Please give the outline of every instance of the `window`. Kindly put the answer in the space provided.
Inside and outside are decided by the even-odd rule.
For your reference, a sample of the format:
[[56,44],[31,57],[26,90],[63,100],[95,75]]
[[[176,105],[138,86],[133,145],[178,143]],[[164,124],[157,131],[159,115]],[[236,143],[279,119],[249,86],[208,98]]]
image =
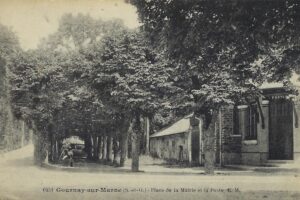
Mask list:
[[256,140],[257,138],[257,125],[259,118],[258,110],[256,104],[251,104],[249,105],[245,105],[237,106],[235,110],[234,108],[233,115],[234,126],[233,129],[233,135],[243,135],[244,140]]
[[172,141],[172,147],[175,147],[175,141]]
[[246,127],[244,139],[247,140],[256,140],[257,138],[257,123],[259,118],[256,104],[250,104],[247,109],[246,111],[247,113],[247,117],[245,121],[246,125]]

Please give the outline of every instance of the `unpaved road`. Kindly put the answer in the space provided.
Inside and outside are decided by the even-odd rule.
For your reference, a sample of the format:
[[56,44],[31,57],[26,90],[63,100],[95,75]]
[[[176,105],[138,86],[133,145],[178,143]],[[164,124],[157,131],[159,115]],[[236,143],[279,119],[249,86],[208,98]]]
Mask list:
[[32,154],[33,149],[30,145],[22,149],[0,155],[0,200],[9,199],[35,200],[36,199],[55,199],[53,200],[66,199],[78,200],[85,199],[107,199],[111,200],[118,199],[139,199],[143,200],[154,199],[201,199],[199,200],[228,199],[232,200],[239,199],[284,199],[300,199],[300,178],[296,175],[257,176],[253,174],[206,176],[208,175],[183,175],[185,174],[172,175],[140,173],[77,172],[60,171],[42,168],[33,165]]

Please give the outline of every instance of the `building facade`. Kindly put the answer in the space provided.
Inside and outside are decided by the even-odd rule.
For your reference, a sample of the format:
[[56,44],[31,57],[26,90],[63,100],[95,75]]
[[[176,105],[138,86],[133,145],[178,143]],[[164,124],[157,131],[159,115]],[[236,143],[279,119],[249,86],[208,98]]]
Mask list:
[[[214,143],[216,155],[215,162],[220,165],[240,164],[253,165],[262,165],[266,163],[270,160],[300,160],[300,138],[299,121],[300,105],[298,100],[293,99],[288,91],[282,87],[275,87],[273,88],[266,88],[262,89],[263,95],[260,99],[244,105],[227,106],[220,109],[218,119],[215,125],[215,138]],[[150,136],[150,151],[151,155],[164,159],[177,160],[182,160],[194,164],[203,164],[203,140],[202,119],[195,119],[193,115],[189,115],[173,124],[169,127]]]

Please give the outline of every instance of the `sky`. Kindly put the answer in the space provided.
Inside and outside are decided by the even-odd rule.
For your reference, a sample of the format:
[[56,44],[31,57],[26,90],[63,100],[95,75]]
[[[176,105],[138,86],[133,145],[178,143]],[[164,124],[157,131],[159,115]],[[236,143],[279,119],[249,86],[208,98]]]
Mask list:
[[130,28],[134,28],[139,26],[138,18],[135,7],[124,2],[124,0],[0,0],[0,23],[7,26],[11,27],[14,32],[16,33],[19,38],[21,46],[24,50],[32,49],[36,48],[41,38],[46,37],[57,30],[60,17],[66,13],[79,14],[77,13],[89,14],[96,19],[101,18],[105,20],[116,18],[120,18],[124,20],[124,24]]

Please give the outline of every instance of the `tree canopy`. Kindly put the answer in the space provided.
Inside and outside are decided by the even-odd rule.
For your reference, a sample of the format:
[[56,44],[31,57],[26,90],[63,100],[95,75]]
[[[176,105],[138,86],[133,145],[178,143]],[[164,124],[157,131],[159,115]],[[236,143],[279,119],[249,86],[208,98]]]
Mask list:
[[[33,121],[39,131],[47,138],[50,133],[62,138],[74,134],[83,137],[98,134],[104,134],[113,136],[120,135],[127,125],[127,121],[134,118],[137,123],[144,116],[152,116],[156,110],[170,106],[170,99],[175,95],[182,96],[184,92],[179,88],[171,83],[172,71],[170,63],[165,60],[163,54],[154,50],[145,38],[143,33],[136,30],[128,30],[118,21],[105,22],[101,20],[94,20],[88,16],[80,15],[76,16],[66,15],[61,19],[58,31],[42,41],[38,49],[25,52],[21,51],[11,59],[10,67],[13,72],[11,76],[12,92],[12,99],[14,103],[14,115]],[[139,133],[143,130],[140,123],[136,126]],[[119,125],[122,121],[126,122],[123,127]]]
[[0,25],[0,88],[1,94],[5,94],[7,92],[4,92],[4,81],[6,78],[7,74],[7,70],[6,65],[8,57],[13,54],[20,50],[20,47],[18,39],[14,32],[8,27],[1,24]]
[[261,95],[260,86],[267,81],[282,81],[285,85],[289,85],[289,79],[293,71],[299,67],[300,49],[299,43],[300,29],[299,2],[294,0],[280,0],[276,1],[262,0],[198,0],[131,0],[130,2],[136,6],[141,20],[143,24],[142,28],[146,33],[148,38],[159,51],[165,51],[166,58],[171,62],[175,72],[172,80],[173,84],[185,91],[191,98],[190,102],[196,115],[204,116],[203,146],[205,158],[206,173],[213,173],[213,167],[215,151],[213,147],[216,143],[215,132],[215,125],[219,108],[224,105],[233,104],[250,103],[250,101],[258,101]]
[[[282,81],[287,84],[292,71],[299,67],[299,36],[300,32],[299,3],[293,0],[283,1],[199,0],[131,0],[137,7],[140,18],[143,23],[142,28],[135,30],[128,30],[120,20],[105,21],[80,14],[76,16],[67,14],[62,17],[57,32],[42,40],[38,49],[25,52],[16,50],[19,43],[8,28],[0,29],[0,43],[5,51],[0,50],[0,57],[15,51],[8,63],[11,70],[12,99],[14,103],[14,111],[17,116],[33,120],[40,132],[46,135],[54,128],[57,135],[64,137],[70,133],[95,134],[95,125],[116,136],[123,131],[128,131],[129,126],[127,122],[134,118],[133,135],[138,139],[141,129],[141,116],[152,117],[160,124],[166,124],[161,115],[168,118],[167,111],[178,110],[182,115],[191,112],[205,116],[207,128],[213,134],[214,125],[209,123],[220,106],[248,101],[252,97],[256,99],[260,94],[259,87],[266,81]],[[121,121],[126,129],[116,130],[116,125]]]
[[153,50],[144,38],[142,33],[132,32],[126,32],[128,33],[120,37],[108,37],[104,38],[100,47],[103,51],[101,57],[95,57],[95,59],[101,59],[101,61],[92,61],[100,64],[95,66],[93,73],[95,76],[95,87],[99,89],[102,93],[108,94],[110,104],[114,104],[118,107],[132,113],[138,112],[142,115],[152,115],[156,109],[167,103],[169,97],[178,91],[177,87],[172,85],[170,81],[171,69],[164,61],[161,55]]
[[236,0],[232,1],[216,0],[211,1],[205,0],[198,1],[186,0],[179,1],[175,0],[164,1],[160,0],[131,1],[137,8],[145,30],[151,40],[161,49],[166,49],[170,59],[176,62],[177,82],[183,88],[190,91],[196,103],[201,105],[206,104],[212,107],[221,104],[231,103],[251,94],[256,93],[259,86],[265,81],[276,81],[287,80],[292,70],[299,66],[299,33],[300,21],[297,12],[299,8],[299,1],[242,1]]
[[11,54],[15,52],[20,49],[19,41],[15,33],[8,27],[1,24],[0,25],[0,56],[3,57]]

